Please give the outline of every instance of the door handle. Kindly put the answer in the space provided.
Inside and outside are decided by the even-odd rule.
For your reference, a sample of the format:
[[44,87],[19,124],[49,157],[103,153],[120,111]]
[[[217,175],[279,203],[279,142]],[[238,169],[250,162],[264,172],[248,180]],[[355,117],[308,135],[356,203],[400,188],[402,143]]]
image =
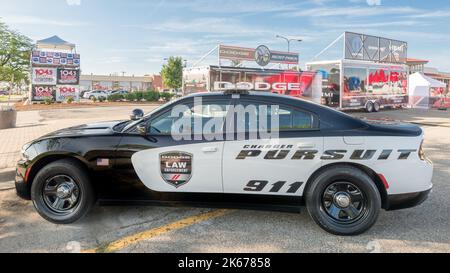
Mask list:
[[204,147],[206,148],[202,148],[202,152],[207,153],[213,153],[218,151],[218,148],[216,147]]
[[299,143],[297,146],[297,148],[315,148],[316,146],[316,144],[312,143]]

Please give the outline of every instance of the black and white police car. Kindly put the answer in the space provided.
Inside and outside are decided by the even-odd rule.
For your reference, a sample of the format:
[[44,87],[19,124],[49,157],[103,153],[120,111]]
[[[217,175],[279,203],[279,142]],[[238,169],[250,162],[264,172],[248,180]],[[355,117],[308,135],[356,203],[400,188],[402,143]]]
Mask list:
[[[61,130],[38,139],[23,147],[22,157],[17,166],[16,187],[19,196],[32,200],[39,214],[49,221],[60,224],[72,223],[85,215],[96,202],[103,204],[145,204],[171,206],[197,206],[299,211],[304,204],[315,222],[328,232],[340,235],[356,235],[364,232],[374,225],[381,209],[392,210],[413,207],[425,201],[432,188],[433,165],[425,156],[422,147],[424,136],[420,128],[413,125],[363,121],[326,107],[292,97],[258,92],[218,92],[191,95],[169,103],[144,116],[140,111],[134,111],[132,120],[126,121],[91,124]],[[174,133],[174,125],[181,120],[190,120],[182,126]],[[256,117],[257,128],[266,128],[266,133],[253,130],[255,124],[251,117]],[[186,134],[187,130],[199,126],[200,130]],[[246,109],[242,117],[235,109]],[[174,115],[174,109],[180,108],[184,110]]]

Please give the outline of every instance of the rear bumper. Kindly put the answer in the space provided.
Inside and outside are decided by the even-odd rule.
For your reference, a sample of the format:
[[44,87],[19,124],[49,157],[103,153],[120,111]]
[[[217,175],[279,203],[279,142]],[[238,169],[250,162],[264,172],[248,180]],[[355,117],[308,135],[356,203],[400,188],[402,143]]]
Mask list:
[[429,190],[421,192],[411,193],[406,194],[390,195],[388,196],[388,200],[387,209],[388,211],[404,209],[415,207],[420,205],[427,200],[429,196],[433,189],[429,189]]

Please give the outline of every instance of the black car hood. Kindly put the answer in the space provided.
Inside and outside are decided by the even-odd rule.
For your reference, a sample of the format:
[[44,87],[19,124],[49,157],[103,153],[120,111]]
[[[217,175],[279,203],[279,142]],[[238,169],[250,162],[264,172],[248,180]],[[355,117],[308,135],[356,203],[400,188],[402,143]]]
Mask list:
[[88,124],[62,129],[46,135],[41,138],[42,139],[50,138],[65,137],[74,137],[93,136],[97,136],[112,135],[115,133],[113,129],[115,125],[116,126],[124,121],[116,121],[112,122],[105,122]]

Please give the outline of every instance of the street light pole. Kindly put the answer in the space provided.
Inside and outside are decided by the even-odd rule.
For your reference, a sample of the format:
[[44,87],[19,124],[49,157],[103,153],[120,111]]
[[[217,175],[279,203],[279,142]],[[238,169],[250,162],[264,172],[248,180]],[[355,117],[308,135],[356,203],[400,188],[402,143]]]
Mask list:
[[[288,53],[290,53],[290,45],[292,41],[302,42],[303,41],[302,39],[294,38],[289,38],[284,36],[278,35],[276,35],[276,38],[283,39],[287,42],[288,46]],[[288,70],[290,67],[290,65],[288,65]]]

